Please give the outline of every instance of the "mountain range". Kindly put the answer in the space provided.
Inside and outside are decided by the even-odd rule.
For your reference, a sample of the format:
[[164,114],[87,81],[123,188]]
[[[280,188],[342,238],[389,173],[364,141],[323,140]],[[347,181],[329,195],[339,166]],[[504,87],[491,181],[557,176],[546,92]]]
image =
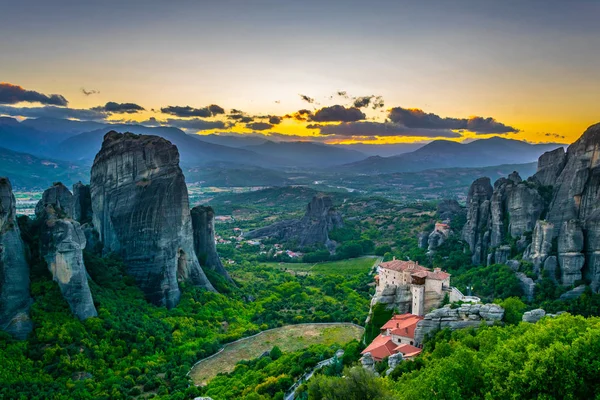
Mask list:
[[[21,121],[11,118],[0,118],[0,145],[3,149],[0,161],[0,177],[12,171],[19,172],[19,165],[24,165],[23,173],[15,175],[14,181],[15,185],[27,186],[35,183],[36,176],[43,181],[40,187],[48,186],[44,177],[49,165],[55,165],[54,169],[64,169],[64,176],[77,178],[87,176],[87,169],[100,149],[103,138],[108,130],[160,136],[172,142],[179,148],[182,167],[195,177],[203,167],[212,170],[211,176],[203,175],[212,182],[221,175],[219,169],[228,169],[228,174],[251,176],[260,171],[261,181],[287,183],[286,179],[273,171],[309,171],[336,172],[342,174],[372,174],[422,171],[431,169],[484,167],[505,164],[522,164],[535,161],[544,152],[563,146],[562,144],[535,144],[498,137],[476,140],[469,143],[461,143],[439,140],[428,143],[370,145],[366,144],[334,145],[312,142],[278,142],[255,136],[217,134],[205,135],[188,134],[182,130],[174,127],[152,127],[136,124],[110,124],[91,121],[80,121],[50,118],[26,119]],[[53,176],[61,175],[54,171]]]

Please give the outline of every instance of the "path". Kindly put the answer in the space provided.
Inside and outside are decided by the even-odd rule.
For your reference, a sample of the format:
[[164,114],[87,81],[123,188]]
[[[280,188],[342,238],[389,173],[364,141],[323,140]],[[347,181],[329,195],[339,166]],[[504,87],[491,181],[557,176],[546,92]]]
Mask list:
[[303,377],[298,380],[289,390],[287,394],[285,395],[284,400],[292,400],[295,398],[295,394],[299,386],[309,380],[314,374],[318,370],[325,366],[333,364],[335,360],[340,358],[345,353],[341,349],[336,352],[335,356],[326,360],[320,362],[309,372],[303,375]]

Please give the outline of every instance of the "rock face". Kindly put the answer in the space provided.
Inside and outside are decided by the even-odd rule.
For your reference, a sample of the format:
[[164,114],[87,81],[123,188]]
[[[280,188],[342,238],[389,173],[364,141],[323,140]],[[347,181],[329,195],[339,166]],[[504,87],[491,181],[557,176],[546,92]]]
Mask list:
[[91,173],[91,194],[94,226],[97,230],[105,253],[115,252],[121,255],[128,269],[150,302],[172,308],[178,303],[180,295],[178,281],[184,280],[212,291],[213,287],[202,270],[195,254],[187,188],[182,171],[179,166],[179,153],[176,147],[166,140],[156,136],[128,134],[122,134],[112,131],[105,135],[101,150],[96,156]]
[[422,249],[427,249],[428,247],[429,234],[426,232],[420,232],[418,236],[418,247]]
[[78,222],[66,219],[49,218],[45,222],[42,235],[42,254],[52,274],[53,278],[58,284],[62,294],[69,305],[74,315],[83,320],[97,315],[88,283],[87,274],[84,264],[82,252],[86,245],[85,236]]
[[212,208],[207,206],[197,206],[191,209],[191,216],[193,231],[194,245],[194,249],[200,263],[203,268],[207,268],[214,271],[231,282],[230,276],[224,268],[216,249],[214,223],[214,212]]
[[585,257],[583,253],[584,241],[583,232],[579,220],[574,220],[564,221],[559,232],[558,241],[558,259],[561,270],[561,276],[563,285],[572,285],[578,280],[582,280],[582,269],[585,262]]
[[438,203],[437,208],[437,215],[440,220],[444,221],[448,220],[449,221],[460,215],[464,215],[466,211],[464,207],[461,207],[457,200],[450,199],[443,199]]
[[424,319],[418,322],[415,331],[415,342],[421,345],[427,335],[437,330],[447,328],[453,330],[472,327],[477,329],[483,321],[489,325],[493,325],[496,321],[501,321],[504,315],[504,309],[498,305],[494,304],[462,304],[459,308],[453,309],[449,304],[443,307],[435,310],[425,315]]
[[536,223],[533,233],[531,243],[526,250],[523,257],[525,260],[533,263],[536,270],[539,270],[552,251],[552,245],[554,230],[554,225],[545,221],[539,220]]
[[471,184],[467,199],[467,222],[463,228],[462,235],[463,240],[468,244],[473,255],[472,260],[474,264],[481,264],[486,256],[489,243],[489,232],[487,229],[489,223],[490,213],[490,201],[493,193],[493,189],[489,178],[479,178]]
[[532,279],[521,272],[517,272],[516,276],[519,280],[524,293],[528,301],[532,301],[534,296],[535,288],[535,283]]
[[334,209],[332,199],[328,196],[315,196],[308,205],[306,212],[303,218],[295,220],[282,221],[269,226],[249,232],[244,236],[250,239],[264,237],[272,237],[284,241],[296,240],[300,246],[311,246],[317,244],[325,244],[330,250],[334,246],[329,239],[328,232],[335,228],[342,227],[343,223],[342,216]]
[[46,190],[41,200],[36,207],[37,218],[41,220],[41,254],[48,266],[53,278],[58,284],[62,294],[69,305],[74,315],[83,320],[97,315],[88,283],[87,274],[83,260],[83,250],[86,246],[86,239],[79,223],[71,219],[73,207],[73,196],[63,184],[55,184],[50,188]]
[[73,211],[72,215],[75,220],[82,224],[92,221],[92,215],[91,194],[89,185],[85,185],[80,182],[73,185]]
[[7,178],[0,178],[0,328],[19,339],[25,339],[34,327],[29,316],[29,311],[32,300],[30,295],[29,267],[25,255],[25,248],[16,219],[16,203],[10,182]]
[[562,171],[566,161],[566,155],[564,149],[561,147],[545,153],[538,159],[538,166],[535,177],[543,186],[553,186],[556,180]]

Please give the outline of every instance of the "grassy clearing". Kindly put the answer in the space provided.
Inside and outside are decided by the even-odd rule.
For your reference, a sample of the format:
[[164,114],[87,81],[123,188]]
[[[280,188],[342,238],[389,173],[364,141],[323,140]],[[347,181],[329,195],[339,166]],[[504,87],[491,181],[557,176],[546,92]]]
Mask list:
[[256,358],[269,351],[276,345],[284,352],[296,351],[317,344],[331,345],[336,343],[342,345],[355,339],[359,341],[362,336],[364,328],[344,323],[332,323],[330,324],[309,324],[291,325],[267,331],[257,336],[244,339],[235,343],[227,344],[221,353],[196,365],[190,372],[190,376],[195,384],[205,384],[220,373],[232,372],[237,362]]
[[353,275],[368,272],[373,266],[377,258],[368,256],[359,258],[311,264],[303,263],[265,263],[265,265],[299,275],[310,274],[333,275],[339,274],[344,275]]

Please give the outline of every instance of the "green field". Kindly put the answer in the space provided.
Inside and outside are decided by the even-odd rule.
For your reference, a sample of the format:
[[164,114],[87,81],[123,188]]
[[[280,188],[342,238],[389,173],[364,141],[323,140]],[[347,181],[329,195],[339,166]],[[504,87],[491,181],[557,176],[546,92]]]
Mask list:
[[233,371],[237,362],[256,358],[269,351],[276,345],[284,352],[290,352],[300,350],[316,344],[330,345],[335,344],[343,345],[355,339],[359,341],[363,334],[364,328],[349,323],[332,323],[330,324],[308,324],[290,325],[266,331],[258,335],[225,345],[224,350],[216,355],[195,365],[189,373],[195,385],[204,385],[219,373],[227,373]]
[[377,260],[377,257],[367,256],[358,258],[312,264],[306,263],[263,263],[265,265],[295,274],[300,275],[310,274],[333,275],[352,275],[369,272]]

